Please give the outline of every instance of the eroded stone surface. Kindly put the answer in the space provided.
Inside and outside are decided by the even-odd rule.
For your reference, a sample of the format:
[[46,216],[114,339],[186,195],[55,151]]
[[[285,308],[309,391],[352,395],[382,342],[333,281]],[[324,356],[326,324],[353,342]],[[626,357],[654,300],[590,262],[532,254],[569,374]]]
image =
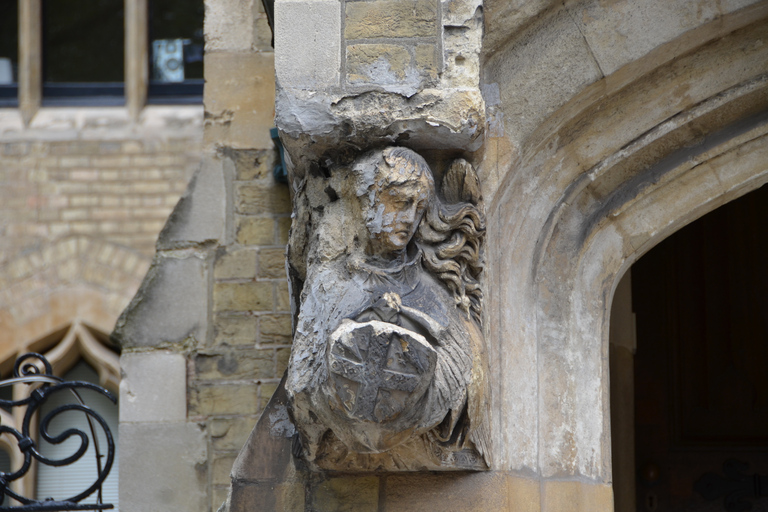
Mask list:
[[480,147],[484,125],[484,105],[479,90],[479,55],[482,32],[481,1],[465,0],[440,3],[434,0],[405,1],[401,0],[343,1],[289,0],[276,3],[277,53],[276,69],[278,86],[276,122],[290,158],[292,170],[300,177],[319,163],[353,151],[356,155],[374,148],[407,140],[409,147],[424,149],[436,148],[467,152],[475,151]]
[[439,196],[431,169],[420,155],[405,148],[393,147],[360,155],[351,165],[334,167],[327,176],[308,177],[296,197],[296,219],[289,250],[294,299],[298,314],[286,387],[307,459],[316,466],[337,469],[484,469],[490,447],[488,442],[484,346],[481,331],[482,292],[478,280],[481,272],[484,229],[483,203],[474,169],[464,160],[456,160],[443,172]]

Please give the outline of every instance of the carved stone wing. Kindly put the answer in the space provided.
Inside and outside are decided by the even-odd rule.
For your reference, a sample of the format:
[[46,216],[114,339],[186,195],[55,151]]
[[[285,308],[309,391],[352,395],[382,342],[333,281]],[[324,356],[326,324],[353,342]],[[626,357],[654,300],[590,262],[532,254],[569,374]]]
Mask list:
[[450,165],[443,178],[441,192],[445,201],[449,203],[468,202],[477,206],[481,204],[483,200],[478,177],[472,165],[463,159],[457,159]]

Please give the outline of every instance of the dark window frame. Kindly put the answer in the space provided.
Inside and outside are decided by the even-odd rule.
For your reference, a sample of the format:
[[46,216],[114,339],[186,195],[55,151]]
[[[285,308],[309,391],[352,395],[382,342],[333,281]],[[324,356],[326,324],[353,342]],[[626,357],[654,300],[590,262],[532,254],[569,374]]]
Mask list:
[[[137,77],[125,74],[123,82],[60,83],[40,81],[40,97],[35,110],[40,106],[127,106],[137,115],[146,105],[202,105],[203,99],[204,79],[190,79],[177,83],[158,83],[149,78],[143,84],[143,93],[139,93],[137,101],[135,92],[130,99],[128,82],[136,83]],[[132,17],[131,21],[139,23],[142,18],[141,9],[129,9],[129,4],[142,4],[146,10],[149,0],[123,0],[126,28],[123,39],[124,56],[128,60],[128,46],[129,42],[128,17]],[[0,85],[0,108],[20,108],[21,83]],[[146,44],[143,48],[143,57],[147,67],[147,77],[151,77],[151,47],[149,39],[149,11],[144,11],[146,25],[141,28],[146,37]],[[32,20],[34,27],[42,41],[44,16],[41,7],[40,18]],[[44,58],[41,46],[40,58],[32,64],[37,67],[42,76]],[[19,44],[21,44],[21,27],[19,27]],[[125,65],[125,73],[129,73],[130,66]],[[28,0],[17,0],[19,5]],[[139,105],[132,109],[131,104]]]

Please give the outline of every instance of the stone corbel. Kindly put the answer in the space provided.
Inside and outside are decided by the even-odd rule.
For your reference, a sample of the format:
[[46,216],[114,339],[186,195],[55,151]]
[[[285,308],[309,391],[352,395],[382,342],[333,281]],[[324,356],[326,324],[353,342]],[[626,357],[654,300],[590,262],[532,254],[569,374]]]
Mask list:
[[473,167],[463,159],[454,159],[440,175],[439,187],[426,160],[411,149],[394,146],[365,152],[349,164],[331,167],[326,174],[306,176],[294,197],[295,215],[289,250],[289,265],[296,311],[293,347],[286,382],[291,412],[300,435],[300,454],[316,468],[339,470],[397,470],[487,469],[490,446],[486,360],[481,322],[483,298],[481,280],[485,218],[478,180]]
[[276,121],[285,149],[293,206],[288,266],[294,315],[294,342],[285,385],[289,409],[299,435],[294,452],[315,469],[347,471],[488,470],[490,455],[487,368],[482,327],[482,264],[486,217],[477,172],[469,162],[482,147],[486,111],[479,89],[479,55],[482,32],[481,6],[478,0],[418,0],[404,4],[396,0],[291,2],[277,0],[275,17],[277,91]]

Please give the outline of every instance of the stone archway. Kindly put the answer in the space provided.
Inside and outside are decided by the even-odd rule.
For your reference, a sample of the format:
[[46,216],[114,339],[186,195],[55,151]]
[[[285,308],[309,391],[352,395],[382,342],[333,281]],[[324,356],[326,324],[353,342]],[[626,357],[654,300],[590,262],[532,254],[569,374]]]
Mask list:
[[[634,261],[667,236],[703,214],[768,182],[768,142],[766,77],[753,56],[736,48],[749,48],[764,37],[765,24],[755,23],[653,66],[646,61],[627,66],[646,67],[643,72],[617,85],[610,77],[583,90],[542,124],[526,139],[505,175],[496,176],[500,185],[489,207],[491,308],[490,339],[499,341],[490,347],[494,385],[494,411],[502,411],[496,419],[497,465],[523,474],[530,472],[540,475],[542,500],[569,492],[585,508],[587,487],[600,495],[600,507],[612,507],[607,348],[610,306],[618,280]],[[717,64],[729,50],[735,57],[724,74]],[[692,94],[680,98],[682,89]],[[509,239],[519,242],[510,248]]]

